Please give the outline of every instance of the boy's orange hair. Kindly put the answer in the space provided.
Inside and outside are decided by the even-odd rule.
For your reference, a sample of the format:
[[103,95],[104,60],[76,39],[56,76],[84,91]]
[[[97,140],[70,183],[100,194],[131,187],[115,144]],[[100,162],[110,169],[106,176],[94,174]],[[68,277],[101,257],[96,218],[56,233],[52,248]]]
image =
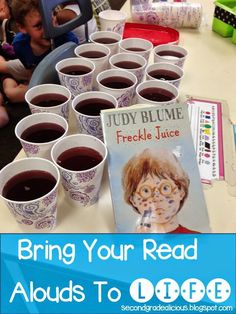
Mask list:
[[123,169],[122,179],[122,183],[124,191],[124,198],[126,202],[132,206],[132,204],[129,199],[136,190],[138,185],[142,178],[144,178],[149,174],[158,176],[160,178],[171,179],[175,182],[176,186],[180,189],[182,188],[185,194],[180,204],[180,209],[181,209],[188,194],[189,182],[190,184],[189,178],[174,154],[168,151],[161,151],[154,149],[145,149],[145,150],[131,158],[126,164]]

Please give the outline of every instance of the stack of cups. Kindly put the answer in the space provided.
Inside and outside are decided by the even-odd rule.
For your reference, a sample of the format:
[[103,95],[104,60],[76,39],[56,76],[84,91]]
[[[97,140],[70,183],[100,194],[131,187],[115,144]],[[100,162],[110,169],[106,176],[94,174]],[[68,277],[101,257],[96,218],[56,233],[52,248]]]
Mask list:
[[116,32],[122,36],[123,36],[123,33],[127,16],[124,12],[117,10],[104,10],[99,13],[99,19],[101,31],[111,31]]

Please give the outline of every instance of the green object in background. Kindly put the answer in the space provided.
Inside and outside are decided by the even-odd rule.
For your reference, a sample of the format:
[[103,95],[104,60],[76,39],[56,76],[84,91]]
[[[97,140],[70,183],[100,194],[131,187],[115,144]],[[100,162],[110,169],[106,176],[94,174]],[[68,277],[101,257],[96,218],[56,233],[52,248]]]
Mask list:
[[235,45],[236,43],[236,0],[220,0],[215,2],[215,8],[213,21],[212,26],[212,30],[224,37],[232,37],[232,41]]
[[236,44],[236,30],[235,28],[233,34],[232,39],[232,43]]
[[214,16],[213,22],[212,29],[219,34],[224,37],[231,37],[233,35],[234,29],[233,27],[222,21],[215,17]]

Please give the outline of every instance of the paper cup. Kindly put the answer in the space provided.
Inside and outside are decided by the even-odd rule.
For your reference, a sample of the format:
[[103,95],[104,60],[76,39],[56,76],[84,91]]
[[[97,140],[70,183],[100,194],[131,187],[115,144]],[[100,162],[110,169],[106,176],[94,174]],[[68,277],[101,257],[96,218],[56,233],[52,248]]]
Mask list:
[[137,85],[137,80],[136,76],[132,73],[124,70],[118,69],[112,69],[101,72],[97,77],[98,86],[100,91],[105,92],[110,94],[116,98],[118,103],[118,107],[126,107],[132,105],[133,96],[135,91],[136,83]]
[[66,120],[62,117],[56,114],[50,113],[38,113],[29,115],[24,118],[18,122],[15,128],[15,135],[19,140],[24,150],[25,154],[29,157],[39,157],[43,158],[50,159],[51,148],[55,142],[67,134],[68,130],[68,124]]
[[82,58],[74,57],[70,58],[64,59],[58,62],[55,67],[61,84],[62,85],[69,89],[72,95],[72,98],[84,92],[92,90],[93,78],[94,78],[95,66],[93,62],[89,60]]
[[164,105],[174,104],[177,100],[179,95],[178,90],[175,86],[167,82],[158,80],[150,80],[141,83],[137,86],[136,91],[136,102],[140,104]]
[[143,79],[145,73],[145,69],[147,65],[147,63],[146,59],[142,56],[137,54],[125,53],[119,53],[112,56],[109,61],[111,68],[118,69],[123,69],[128,71],[134,74],[137,78],[137,82],[140,83]]
[[102,110],[116,108],[118,105],[116,98],[111,95],[107,93],[96,91],[87,92],[82,94],[75,97],[72,103],[72,107],[77,123],[77,128],[79,133],[88,134],[96,137],[103,141],[103,134],[101,122],[100,111]]
[[125,24],[127,17],[127,16],[125,13],[118,10],[104,10],[99,13],[99,19],[101,31],[112,31],[116,32],[122,36],[123,36],[123,33]]
[[[61,174],[62,182],[68,201],[76,206],[83,207],[90,206],[97,202],[99,198],[99,193],[103,174],[104,166],[107,156],[107,150],[105,144],[97,138],[93,136],[84,134],[76,134],[74,135],[66,136],[55,144],[54,145],[51,152],[52,160],[57,166]],[[93,163],[95,159],[97,163]]]
[[187,57],[188,52],[187,51],[186,49],[180,46],[173,44],[162,44],[164,45],[159,45],[154,48],[154,62],[166,62],[174,64],[182,68]]
[[111,31],[100,31],[90,34],[90,38],[91,42],[96,43],[98,43],[107,46],[110,50],[111,51],[111,55],[118,53],[119,46],[119,42],[122,40],[122,36],[119,34],[115,32]]
[[168,82],[168,83],[172,84],[178,88],[183,77],[184,73],[182,69],[178,66],[174,64],[161,62],[157,62],[159,63],[154,63],[150,65],[146,68],[146,76],[147,80],[151,80],[155,79]]
[[29,106],[31,113],[48,112],[54,113],[60,115],[68,121],[69,111],[69,106],[71,99],[71,94],[69,90],[65,87],[58,84],[42,84],[33,87],[28,90],[25,95],[25,99]]
[[102,71],[108,69],[109,65],[109,58],[111,53],[110,49],[106,46],[99,44],[93,43],[90,43],[86,44],[80,45],[75,48],[74,52],[77,57],[81,57],[89,60],[93,62],[95,66],[95,69],[93,79],[93,90],[97,90],[98,88],[96,80],[97,75]]
[[127,39],[123,39],[119,44],[119,51],[121,52],[130,53],[134,53],[143,56],[148,62],[150,54],[153,49],[153,43],[148,40],[140,38],[125,38]]
[[51,162],[42,158],[34,158],[32,157],[14,161],[3,168],[0,172],[0,195],[17,221],[25,232],[47,232],[51,230],[56,226],[57,216],[57,208],[58,188],[60,180],[60,175],[56,166]]

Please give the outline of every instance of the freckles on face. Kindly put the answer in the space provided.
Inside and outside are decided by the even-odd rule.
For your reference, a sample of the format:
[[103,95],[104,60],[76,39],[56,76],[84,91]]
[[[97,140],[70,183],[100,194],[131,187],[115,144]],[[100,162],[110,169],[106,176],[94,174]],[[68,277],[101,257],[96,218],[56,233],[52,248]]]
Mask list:
[[132,204],[138,211],[143,216],[148,209],[149,213],[149,219],[154,222],[158,222],[163,223],[168,221],[175,215],[176,215],[179,209],[182,197],[180,191],[175,184],[171,179],[161,179],[154,175],[149,175],[143,180],[139,183],[135,192],[132,197]]
[[136,195],[134,195],[132,199],[132,203],[135,208],[137,208],[138,212],[142,215],[145,211],[151,208],[152,204],[151,202],[140,197]]

